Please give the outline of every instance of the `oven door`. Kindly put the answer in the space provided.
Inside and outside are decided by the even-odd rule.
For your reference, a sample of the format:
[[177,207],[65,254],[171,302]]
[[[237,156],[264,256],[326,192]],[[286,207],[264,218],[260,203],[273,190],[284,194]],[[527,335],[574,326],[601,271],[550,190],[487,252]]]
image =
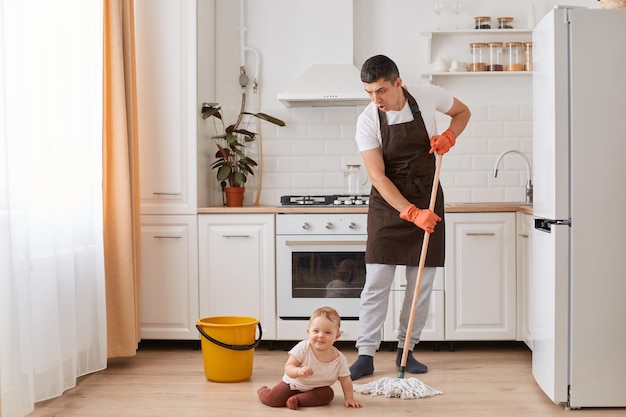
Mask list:
[[277,309],[279,318],[283,320],[306,320],[317,307],[328,306],[335,308],[344,320],[358,320],[360,294],[365,282],[365,259],[366,235],[280,235],[276,237]]

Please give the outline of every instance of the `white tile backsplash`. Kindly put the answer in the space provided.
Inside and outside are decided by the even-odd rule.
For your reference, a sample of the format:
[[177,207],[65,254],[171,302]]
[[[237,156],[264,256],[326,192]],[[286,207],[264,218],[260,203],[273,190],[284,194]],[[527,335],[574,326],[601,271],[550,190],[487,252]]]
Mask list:
[[[284,139],[284,138],[291,139],[307,139],[308,135],[308,125],[304,122],[294,123],[292,122],[286,121],[286,126],[276,128],[276,134],[269,137]],[[268,138],[268,134],[266,132],[263,137]]]
[[532,136],[532,121],[512,121],[510,122],[506,122],[504,126],[504,137],[514,137],[519,138]]
[[[362,108],[346,107],[329,108],[264,109],[265,113],[281,116],[288,126],[280,128],[264,123],[262,131],[263,171],[262,190],[259,204],[264,205],[278,205],[281,195],[342,193],[344,189],[344,178],[342,171],[346,164],[363,163],[354,140],[356,119]],[[508,154],[501,161],[497,178],[493,178],[494,163],[501,152],[510,149],[521,150],[532,162],[532,106],[528,104],[494,105],[473,105],[468,103],[472,111],[472,119],[466,130],[458,139],[457,144],[444,158],[441,179],[447,202],[510,201],[523,201],[525,196],[526,166],[522,158],[514,154]],[[246,202],[255,201],[255,188],[259,179],[255,177],[248,185]],[[446,129],[448,121],[447,116],[439,115],[437,123],[441,131]]]
[[498,121],[480,120],[473,120],[467,127],[468,132],[470,133],[472,137],[485,138],[500,138],[504,136],[504,127],[506,123],[505,121],[497,120]]
[[292,181],[292,186],[294,189],[293,194],[302,194],[296,190],[301,190],[322,189],[324,186],[324,175],[320,173],[316,174],[306,173],[291,173]]
[[498,105],[496,106],[484,106],[487,110],[487,116],[486,120],[491,121],[499,121],[508,122],[512,121],[519,120],[520,116],[520,106],[516,105]]
[[337,123],[313,123],[309,124],[307,130],[309,139],[333,139],[340,138],[341,125]]
[[341,157],[335,152],[333,152],[321,157],[309,157],[309,171],[315,173],[321,172],[322,173],[336,173],[340,171],[341,163]]
[[284,157],[276,159],[278,162],[276,166],[277,172],[281,172],[283,173],[287,172],[291,172],[295,173],[303,170],[303,167],[308,167],[309,163],[309,157],[302,156],[298,157]]

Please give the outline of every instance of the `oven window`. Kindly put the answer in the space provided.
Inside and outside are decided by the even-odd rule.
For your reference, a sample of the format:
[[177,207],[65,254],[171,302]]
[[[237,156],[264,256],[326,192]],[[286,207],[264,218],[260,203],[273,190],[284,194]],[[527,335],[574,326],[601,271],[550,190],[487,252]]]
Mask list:
[[365,282],[365,254],[361,252],[292,252],[292,298],[359,298]]

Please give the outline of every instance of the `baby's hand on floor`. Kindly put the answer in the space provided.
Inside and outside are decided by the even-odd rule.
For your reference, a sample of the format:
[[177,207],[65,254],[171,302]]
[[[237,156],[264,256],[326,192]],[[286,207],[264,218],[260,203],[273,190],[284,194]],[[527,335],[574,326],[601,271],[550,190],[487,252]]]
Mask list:
[[362,404],[359,403],[359,402],[354,399],[345,399],[344,404],[346,408],[351,408],[349,407],[356,408],[362,408]]

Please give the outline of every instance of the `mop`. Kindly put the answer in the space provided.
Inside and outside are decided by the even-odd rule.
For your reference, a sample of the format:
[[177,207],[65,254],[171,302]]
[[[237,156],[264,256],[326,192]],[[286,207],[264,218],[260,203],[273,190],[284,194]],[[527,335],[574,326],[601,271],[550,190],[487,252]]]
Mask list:
[[[414,292],[404,345],[400,368],[397,378],[384,377],[366,384],[355,384],[353,390],[358,393],[374,396],[383,396],[389,398],[413,399],[430,397],[436,395],[443,394],[443,392],[434,389],[425,384],[417,378],[404,378],[405,371],[408,358],[411,335],[423,273],[430,236],[430,232],[425,232],[421,251],[416,284]],[[434,211],[439,181],[440,172],[442,160],[442,155],[438,155],[430,200],[429,210]]]

